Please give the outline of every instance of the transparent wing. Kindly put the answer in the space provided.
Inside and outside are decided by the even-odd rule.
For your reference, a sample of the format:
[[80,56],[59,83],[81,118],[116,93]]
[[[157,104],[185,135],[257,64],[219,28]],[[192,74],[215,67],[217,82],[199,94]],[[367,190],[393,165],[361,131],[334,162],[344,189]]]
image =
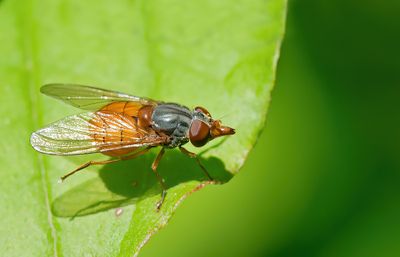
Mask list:
[[147,146],[156,146],[166,142],[166,138],[158,135],[153,131],[144,130],[138,127],[135,119],[123,114],[111,112],[94,112],[90,113],[84,113],[77,115],[69,116],[31,134],[31,144],[35,150],[46,154],[61,155],[73,155],[112,151],[121,149],[132,148]]
[[150,99],[134,96],[114,91],[87,86],[74,84],[48,84],[41,87],[41,92],[44,94],[60,100],[66,103],[81,109],[85,110],[96,111],[109,104],[115,102],[127,101],[140,103],[142,105],[156,105],[158,102]]

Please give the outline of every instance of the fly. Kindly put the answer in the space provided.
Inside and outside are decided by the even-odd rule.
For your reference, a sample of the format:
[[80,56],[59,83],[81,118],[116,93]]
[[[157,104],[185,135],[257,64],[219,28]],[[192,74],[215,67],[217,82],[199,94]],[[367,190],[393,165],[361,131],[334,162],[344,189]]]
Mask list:
[[167,188],[163,179],[157,171],[159,163],[166,149],[177,148],[183,153],[196,160],[202,170],[209,180],[214,180],[199,160],[196,154],[187,150],[182,146],[189,142],[196,147],[201,147],[214,138],[235,134],[235,129],[222,125],[220,120],[214,120],[206,109],[202,107],[197,107],[192,110],[180,104],[158,101],[147,98],[134,96],[119,92],[87,86],[70,84],[47,84],[40,89],[42,93],[88,112],[66,117],[32,133],[30,141],[34,149],[44,154],[57,155],[77,155],[95,153],[101,153],[114,158],[103,161],[89,161],[61,177],[61,181],[81,170],[93,165],[101,165],[135,158],[146,153],[153,147],[162,147],[151,167],[162,189],[161,198],[157,205],[158,211],[161,207],[167,192]]

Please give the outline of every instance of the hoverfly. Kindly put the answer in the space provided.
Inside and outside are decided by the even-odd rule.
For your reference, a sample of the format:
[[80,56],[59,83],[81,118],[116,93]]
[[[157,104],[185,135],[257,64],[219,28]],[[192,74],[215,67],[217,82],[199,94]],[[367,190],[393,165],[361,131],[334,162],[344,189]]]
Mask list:
[[220,136],[231,135],[236,131],[232,128],[223,126],[219,120],[214,120],[206,109],[202,107],[197,107],[192,110],[182,105],[174,103],[169,103],[88,86],[69,84],[48,84],[40,88],[42,93],[60,100],[66,103],[89,112],[79,114],[66,117],[32,133],[30,140],[32,147],[41,153],[55,155],[77,155],[95,153],[102,153],[114,158],[108,160],[87,162],[61,177],[61,181],[79,171],[92,165],[101,165],[135,158],[148,152],[152,148],[160,145],[161,149],[151,166],[162,189],[161,198],[157,205],[157,209],[159,210],[166,196],[166,186],[164,181],[157,171],[157,167],[166,149],[178,147],[181,152],[196,160],[202,170],[209,180],[213,180],[210,175],[194,153],[188,151],[182,146],[190,141],[195,147],[201,147],[211,140]]

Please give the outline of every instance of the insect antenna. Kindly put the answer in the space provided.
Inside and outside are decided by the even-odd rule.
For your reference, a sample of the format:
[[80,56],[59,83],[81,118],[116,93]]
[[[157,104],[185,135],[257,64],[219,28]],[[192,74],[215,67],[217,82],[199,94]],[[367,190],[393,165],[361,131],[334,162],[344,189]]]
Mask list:
[[219,120],[220,120],[227,117],[232,115],[233,113],[233,111],[230,112],[225,114],[224,114],[221,116],[216,119]]

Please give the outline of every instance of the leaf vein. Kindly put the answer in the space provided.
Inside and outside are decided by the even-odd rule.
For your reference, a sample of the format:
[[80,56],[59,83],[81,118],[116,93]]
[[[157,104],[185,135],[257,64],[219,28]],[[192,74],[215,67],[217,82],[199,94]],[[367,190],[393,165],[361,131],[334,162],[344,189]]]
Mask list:
[[[40,84],[40,78],[39,73],[40,71],[38,57],[36,20],[34,18],[34,0],[30,0],[26,5],[20,5],[21,10],[20,19],[22,31],[21,31],[23,58],[26,75],[26,82],[29,86],[28,97],[31,108],[30,109],[32,116],[32,125],[36,130],[41,122],[40,111],[40,105],[36,96],[36,89]],[[48,224],[50,228],[53,247],[53,256],[57,257],[59,256],[58,245],[57,230],[56,230],[54,217],[51,211],[50,200],[50,187],[47,176],[47,173],[43,156],[35,153],[35,162],[40,172],[41,186],[44,194],[47,219]]]

